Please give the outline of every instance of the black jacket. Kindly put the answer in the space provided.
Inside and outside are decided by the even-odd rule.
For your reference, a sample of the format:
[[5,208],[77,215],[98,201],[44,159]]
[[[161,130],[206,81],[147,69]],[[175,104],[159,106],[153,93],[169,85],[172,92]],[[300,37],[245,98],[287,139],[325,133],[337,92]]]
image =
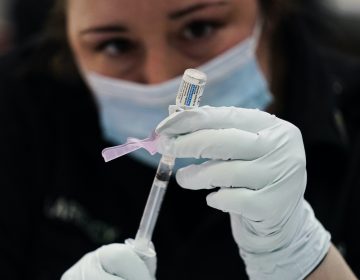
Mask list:
[[[0,203],[0,265],[3,279],[59,279],[62,273],[86,253],[104,244],[123,241],[127,238],[135,236],[155,171],[126,156],[105,164],[101,154],[102,149],[113,145],[102,138],[96,109],[90,93],[80,79],[73,81],[58,80],[48,68],[47,52],[36,47],[26,47],[0,60],[0,183],[2,193]],[[300,26],[296,37],[288,32],[287,55],[289,59],[285,86],[284,110],[278,113],[279,117],[291,121],[300,128],[303,134],[307,157],[308,179],[306,197],[312,205],[318,218],[333,235],[335,244],[340,245],[346,250],[346,256],[354,271],[359,272],[359,265],[354,261],[358,257],[360,248],[355,227],[359,222],[356,215],[359,193],[359,134],[358,94],[360,89],[359,76],[360,64],[314,46],[311,40],[303,40],[307,32]],[[154,234],[154,242],[158,256],[158,279],[247,279],[237,246],[232,238],[228,215],[207,206],[205,198],[208,191],[191,191],[180,188],[172,179],[167,191]]]

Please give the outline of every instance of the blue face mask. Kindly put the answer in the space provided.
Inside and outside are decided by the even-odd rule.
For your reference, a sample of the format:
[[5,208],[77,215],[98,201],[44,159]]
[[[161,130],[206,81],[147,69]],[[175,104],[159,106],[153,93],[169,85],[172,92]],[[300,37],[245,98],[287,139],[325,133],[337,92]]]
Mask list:
[[[107,77],[91,72],[84,71],[84,76],[97,101],[101,119],[101,124],[104,137],[116,145],[124,143],[129,136],[141,139],[148,137],[159,122],[168,116],[168,106],[174,104],[177,91],[180,85],[182,75],[164,83],[153,85],[144,85],[122,80]],[[200,104],[214,106],[233,106],[247,108],[256,108],[263,110],[272,102],[272,95],[269,90],[268,85],[258,65],[255,53],[260,31],[257,25],[253,35],[200,67],[197,68],[208,75],[207,83]],[[160,154],[150,155],[147,151],[140,149],[128,155],[156,168],[160,159]],[[176,159],[175,170],[191,163],[199,163],[203,160],[185,159]]]

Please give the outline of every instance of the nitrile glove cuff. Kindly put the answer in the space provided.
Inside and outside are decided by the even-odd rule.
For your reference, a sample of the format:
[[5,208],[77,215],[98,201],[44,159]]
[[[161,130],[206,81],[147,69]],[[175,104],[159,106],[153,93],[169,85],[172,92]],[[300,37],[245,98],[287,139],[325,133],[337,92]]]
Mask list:
[[[285,243],[289,245],[280,248],[274,243],[275,250],[262,253],[256,253],[246,250],[239,246],[241,256],[245,263],[247,273],[251,280],[273,280],[277,279],[298,280],[303,279],[317,267],[321,261],[326,255],[330,247],[330,235],[316,218],[310,205],[303,199],[301,212],[298,218],[297,229],[291,240]],[[231,215],[232,225],[237,224],[241,217],[237,215]],[[237,227],[242,225],[234,225]]]

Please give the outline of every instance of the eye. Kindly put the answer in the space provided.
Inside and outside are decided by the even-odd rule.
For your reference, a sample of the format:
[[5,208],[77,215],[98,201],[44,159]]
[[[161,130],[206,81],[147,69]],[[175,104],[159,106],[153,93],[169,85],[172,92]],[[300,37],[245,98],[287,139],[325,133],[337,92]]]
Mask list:
[[113,39],[107,40],[99,44],[96,48],[97,51],[100,51],[105,53],[106,55],[111,56],[117,56],[126,54],[131,52],[135,47],[135,46],[130,40],[119,38],[115,38],[117,39]]
[[194,40],[206,38],[214,34],[218,28],[222,26],[223,24],[219,22],[211,21],[194,21],[192,22],[186,26],[183,32],[183,37],[187,40]]

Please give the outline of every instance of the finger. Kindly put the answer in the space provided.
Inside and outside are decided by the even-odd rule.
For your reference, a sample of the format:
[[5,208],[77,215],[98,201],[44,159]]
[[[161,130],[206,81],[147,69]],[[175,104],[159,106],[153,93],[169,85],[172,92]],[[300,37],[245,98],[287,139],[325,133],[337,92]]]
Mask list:
[[268,141],[264,135],[259,133],[254,133],[232,128],[227,129],[209,130],[210,129],[201,130],[188,134],[175,137],[159,137],[157,140],[157,151],[162,154],[172,155],[177,158],[203,158],[227,160],[232,159],[252,160],[262,156],[272,149],[277,142],[273,141]]
[[147,279],[151,279],[150,273],[146,265],[143,260],[139,257],[129,245],[121,244],[112,244],[101,247],[97,252],[101,265],[105,271],[111,274],[121,277],[125,279],[140,280]]
[[176,180],[181,187],[194,190],[203,189],[210,189],[218,187],[237,188],[246,188],[254,190],[260,189],[267,185],[271,184],[275,178],[274,169],[271,163],[266,165],[261,161],[257,160],[251,161],[244,161],[238,160],[226,161],[210,160],[199,165],[191,165],[187,167],[179,169],[176,174]]
[[[293,200],[300,200],[304,193],[304,186],[306,183],[306,173],[295,175],[287,173],[285,175],[260,189],[240,188],[222,188],[216,192],[209,194],[206,199],[209,206],[227,212],[244,215],[245,217],[254,221],[259,221],[262,219],[267,219],[277,217],[281,220],[285,220],[283,218],[286,213],[291,213],[291,209],[286,209],[286,207],[293,207],[293,204],[287,202]],[[276,204],[284,205],[284,207],[279,209]]]
[[[254,190],[243,188],[238,188],[232,189],[226,188],[222,188],[216,192],[211,193],[206,197],[207,205],[224,212],[240,215],[253,222],[261,222],[265,223],[270,220],[274,222],[274,220],[285,221],[287,215],[293,211],[294,204],[284,202],[284,201],[296,200],[300,200],[301,193],[297,191],[296,196],[291,197],[290,195],[295,193],[293,191],[287,188],[283,188],[278,193],[274,193],[275,184],[258,190]],[[277,207],[279,204],[285,206],[282,208]]]
[[95,252],[92,252],[85,255],[75,264],[68,270],[62,275],[61,280],[71,280],[80,279],[95,280],[99,279],[108,280],[124,280],[124,279],[105,272],[101,266],[98,258]]
[[248,219],[254,221],[259,221],[263,220],[267,217],[272,216],[271,209],[276,207],[269,207],[272,201],[266,200],[267,196],[260,194],[266,189],[256,190],[241,188],[230,189],[228,188],[222,188],[216,192],[210,193],[206,198],[208,206],[212,207],[221,211],[226,212],[242,215]]
[[185,110],[172,114],[160,123],[155,130],[157,134],[172,135],[186,134],[187,133],[203,129],[213,129],[236,128],[255,133],[272,125],[276,122],[277,118],[275,116],[263,111],[256,109],[249,109],[234,107],[216,107],[205,106],[187,110]]
[[[98,279],[109,280],[125,280],[125,279],[121,277],[105,271],[101,265],[97,252],[93,252],[95,253],[91,256],[93,257],[87,259],[87,262],[85,262],[83,268],[87,268],[81,270],[81,278],[78,279],[83,279],[83,276],[85,279],[94,280]],[[77,279],[79,278],[75,278],[73,279]]]

